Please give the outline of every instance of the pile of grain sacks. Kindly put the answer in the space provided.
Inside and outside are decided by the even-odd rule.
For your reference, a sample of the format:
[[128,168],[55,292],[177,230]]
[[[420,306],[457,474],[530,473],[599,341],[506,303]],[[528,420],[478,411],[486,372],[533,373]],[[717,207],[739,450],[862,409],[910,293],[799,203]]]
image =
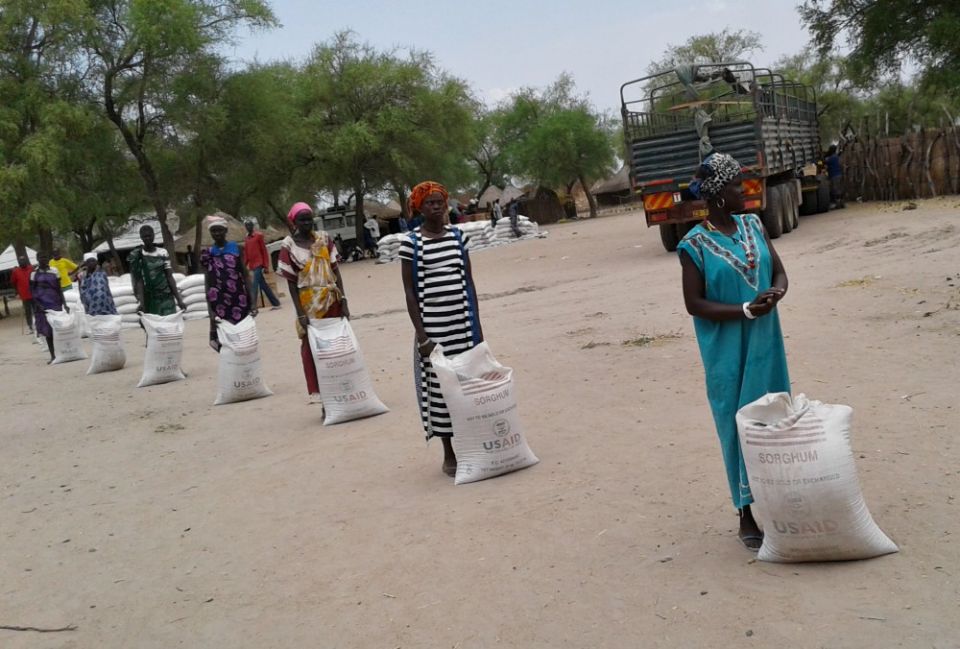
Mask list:
[[205,275],[201,273],[194,274],[187,276],[175,273],[174,278],[177,283],[178,290],[186,306],[186,310],[184,314],[184,320],[203,319],[209,317],[205,286]]
[[139,305],[134,293],[131,277],[128,273],[117,277],[108,277],[110,288],[118,314],[121,316],[121,327],[125,329],[134,328],[139,328],[140,322],[140,317],[138,313]]
[[[518,219],[518,228],[521,233],[521,238],[516,237],[511,226],[509,218],[505,217],[499,220],[495,229],[488,220],[461,223],[454,226],[460,229],[468,239],[466,247],[470,250],[476,250],[515,242],[519,240],[546,236],[546,232],[541,232],[537,223],[522,215]],[[378,263],[388,263],[394,261],[398,258],[401,240],[406,237],[408,233],[398,233],[384,236],[378,243]]]

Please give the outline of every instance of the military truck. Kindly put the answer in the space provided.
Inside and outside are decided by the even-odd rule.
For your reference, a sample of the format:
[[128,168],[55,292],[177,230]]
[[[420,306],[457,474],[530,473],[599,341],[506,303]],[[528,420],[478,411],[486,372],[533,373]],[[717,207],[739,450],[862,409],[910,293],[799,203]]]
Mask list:
[[756,68],[748,62],[723,62],[683,66],[623,83],[620,90],[623,126],[632,190],[641,195],[648,227],[659,226],[664,249],[674,251],[683,235],[708,214],[705,202],[694,197],[687,188],[701,160],[713,151],[731,154],[743,167],[743,186],[746,211],[759,214],[771,239],[799,227],[799,215],[829,210],[829,181],[823,173],[815,90],[766,68]]

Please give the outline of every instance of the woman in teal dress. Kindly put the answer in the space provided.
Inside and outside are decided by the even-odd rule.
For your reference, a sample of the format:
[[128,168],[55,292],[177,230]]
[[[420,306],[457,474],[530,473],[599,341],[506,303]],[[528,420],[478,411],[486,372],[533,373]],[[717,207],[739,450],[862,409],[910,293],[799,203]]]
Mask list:
[[759,550],[763,537],[750,510],[753,501],[738,438],[735,416],[739,408],[771,392],[789,392],[790,386],[782,334],[776,307],[786,292],[789,283],[782,264],[757,215],[741,213],[744,209],[740,164],[729,155],[714,152],[703,161],[690,188],[693,194],[707,201],[709,216],[686,235],[678,247],[682,269],[684,300],[688,312],[692,315],[706,377],[707,394],[718,433],[732,499],[740,517],[739,537],[748,549]]

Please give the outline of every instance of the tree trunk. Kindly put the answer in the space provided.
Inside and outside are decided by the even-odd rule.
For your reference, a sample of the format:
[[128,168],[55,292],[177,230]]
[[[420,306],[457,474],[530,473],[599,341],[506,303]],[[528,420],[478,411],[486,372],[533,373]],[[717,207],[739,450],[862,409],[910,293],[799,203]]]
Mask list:
[[27,252],[27,247],[25,242],[21,235],[17,235],[13,241],[13,245],[17,259],[19,260],[20,257],[27,257],[29,260],[29,256]]
[[112,235],[108,233],[105,237],[108,247],[115,263],[116,270],[119,274],[123,274],[124,270],[123,262],[117,250],[116,250]]
[[[197,207],[193,249],[192,253],[194,262],[199,264],[200,254],[202,245],[203,223],[203,212]],[[189,258],[188,261],[188,274],[192,269],[189,268]],[[196,270],[200,270],[198,265]]]
[[583,174],[579,174],[578,179],[587,198],[589,207],[590,218],[597,218],[597,203],[595,198],[590,191],[589,187]]
[[38,235],[39,243],[38,252],[43,252],[49,255],[52,254],[53,246],[53,238],[51,228],[42,225],[38,227]]
[[[175,260],[174,237],[167,224],[167,209],[159,188],[159,182],[151,161],[144,148],[143,143],[146,136],[145,127],[141,120],[136,135],[130,128],[121,113],[121,109],[117,108],[114,96],[114,76],[120,72],[113,70],[106,73],[104,88],[104,103],[107,117],[119,130],[129,150],[136,160],[138,165],[138,170],[144,182],[146,192],[154,208],[157,219],[160,225],[163,244],[170,256],[171,261]],[[143,111],[143,105],[141,100],[141,118]]]
[[362,180],[358,180],[355,185],[354,190],[355,203],[356,207],[355,229],[357,243],[362,249],[364,242],[364,223],[365,219],[364,210],[364,199],[363,184]]

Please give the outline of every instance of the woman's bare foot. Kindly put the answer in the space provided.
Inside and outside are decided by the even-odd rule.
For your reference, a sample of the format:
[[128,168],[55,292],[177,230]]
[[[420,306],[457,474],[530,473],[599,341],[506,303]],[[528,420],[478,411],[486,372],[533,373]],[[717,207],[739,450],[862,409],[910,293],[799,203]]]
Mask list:
[[444,474],[451,477],[455,477],[457,469],[457,460],[452,445],[451,439],[444,436],[441,440],[444,451],[444,458],[442,468]]

